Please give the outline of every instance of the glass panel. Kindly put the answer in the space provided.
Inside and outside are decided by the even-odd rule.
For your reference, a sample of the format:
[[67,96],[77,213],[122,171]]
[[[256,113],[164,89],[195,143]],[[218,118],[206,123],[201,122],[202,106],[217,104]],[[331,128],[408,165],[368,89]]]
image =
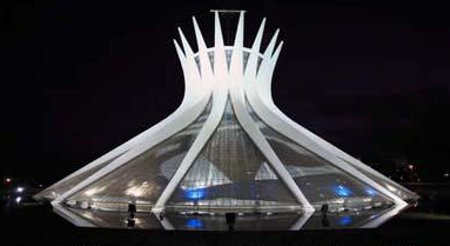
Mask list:
[[398,196],[404,200],[408,201],[409,202],[414,202],[419,198],[417,194],[414,193],[402,186],[398,184],[386,177],[380,177],[373,174],[355,165],[353,165],[349,162],[345,161],[347,160],[341,159],[347,163],[348,163],[368,177],[376,181],[381,184],[390,191]]
[[264,123],[246,103],[252,117],[255,121],[275,152],[295,181],[305,196],[312,205],[318,207],[324,204],[330,205],[330,210],[355,210],[370,209],[374,207],[390,206],[394,203],[388,198],[360,180],[335,166],[304,147],[277,132]]
[[39,194],[41,196],[47,199],[52,200],[57,198],[77,184],[79,183],[99,170],[117,158],[122,155],[122,154],[110,160],[104,162],[96,166],[86,170],[83,172],[62,182],[54,187],[50,187],[45,190]]
[[176,209],[181,207],[202,210],[217,209],[227,211],[257,211],[269,207],[273,209],[285,207],[291,209],[297,209],[299,205],[296,200],[285,185],[272,170],[262,154],[238,123],[229,100],[222,120],[217,129],[193,164],[166,206]]
[[68,199],[68,204],[88,202],[87,206],[99,208],[107,210],[127,210],[127,203],[131,202],[136,204],[138,209],[147,211],[152,204],[154,204],[174,174],[201,128],[209,113],[211,107],[210,102],[206,109],[195,122],[183,130],[119,168],[75,194]]

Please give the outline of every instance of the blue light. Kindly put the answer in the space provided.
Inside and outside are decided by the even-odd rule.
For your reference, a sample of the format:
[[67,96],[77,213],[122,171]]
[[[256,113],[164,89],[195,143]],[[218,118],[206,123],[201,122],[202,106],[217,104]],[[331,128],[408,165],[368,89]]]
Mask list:
[[339,224],[343,226],[347,226],[351,224],[353,221],[351,217],[349,216],[342,216],[341,218],[340,216],[339,223]]
[[366,188],[365,190],[366,194],[372,197],[376,196],[377,192],[371,188]]
[[196,218],[191,218],[187,220],[186,225],[189,228],[194,229],[198,229],[203,227],[203,224],[201,220]]
[[336,185],[338,186],[334,186],[333,189],[336,194],[341,197],[347,197],[351,195],[352,195],[352,193],[350,189],[346,187],[341,185]]
[[203,188],[189,188],[184,191],[185,193],[185,197],[190,200],[196,200],[203,199],[205,196],[206,195],[205,188],[201,187]]

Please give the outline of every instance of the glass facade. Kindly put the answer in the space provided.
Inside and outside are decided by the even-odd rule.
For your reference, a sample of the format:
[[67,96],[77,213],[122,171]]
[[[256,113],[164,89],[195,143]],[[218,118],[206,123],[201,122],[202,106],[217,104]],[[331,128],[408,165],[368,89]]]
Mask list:
[[189,207],[194,210],[208,211],[212,210],[235,211],[260,211],[266,208],[285,210],[299,209],[300,206],[287,187],[274,172],[262,154],[239,124],[233,111],[230,100],[228,100],[224,115],[218,127],[175,191],[166,207],[176,209]]
[[[218,126],[184,176],[164,207],[169,211],[212,212],[233,212],[300,211],[302,206],[275,172],[264,156],[239,123],[235,115],[230,98],[228,98],[224,114]],[[175,173],[206,120],[211,110],[211,102],[195,122],[175,135],[69,197],[65,202],[73,207],[90,208],[105,210],[126,211],[130,203],[137,205],[139,211],[150,211]],[[359,211],[392,206],[394,202],[352,174],[348,173],[268,126],[254,112],[247,101],[246,107],[256,125],[310,204],[317,209],[327,203],[331,212],[350,211]],[[112,161],[112,160],[61,183],[58,187],[67,189],[91,175]],[[358,169],[365,175],[395,191],[405,199],[411,196],[401,186],[388,183],[364,170]]]
[[355,210],[370,209],[374,207],[390,206],[394,204],[389,198],[375,190],[375,189],[358,179],[355,175],[347,173],[326,160],[271,128],[267,125],[258,117],[247,102],[247,108],[255,122],[287,170],[294,179],[307,199],[313,206],[318,207],[324,204],[330,205],[332,210]]
[[96,172],[110,163],[117,158],[121,156],[121,155],[118,156],[110,160],[104,162],[98,165],[86,170],[85,171],[73,176],[62,182],[54,186],[48,188],[39,194],[40,196],[45,198],[46,199],[52,200],[57,198],[64,193],[69,190],[74,186],[90,176]]
[[161,143],[154,147],[85,188],[81,190],[67,199],[69,204],[88,202],[88,206],[100,209],[110,210],[127,210],[127,203],[135,203],[143,210],[147,211],[156,201],[176,171],[209,114],[211,106],[210,104],[195,122],[169,139]]
[[[378,183],[382,185],[390,191],[398,196],[404,200],[409,201],[415,201],[419,199],[419,196],[398,184],[386,177],[380,177],[371,173],[368,171],[356,166],[352,166],[355,167],[359,171],[368,177],[374,180]],[[350,164],[351,165],[350,163],[345,160],[342,160]]]
[[[263,54],[260,54],[264,23],[260,27],[252,49],[244,47],[243,11],[240,17],[234,46],[224,46],[225,61],[215,61],[216,47],[207,48],[195,22],[199,52],[193,55],[185,37],[181,34],[183,49],[175,42],[177,53],[183,66],[188,92],[195,92],[186,97],[179,110],[182,126],[176,118],[166,127],[171,131],[182,130],[170,136],[154,131],[146,135],[145,143],[153,146],[131,159],[117,157],[78,174],[39,194],[50,199],[55,199],[54,208],[79,224],[103,227],[125,227],[193,230],[207,227],[221,230],[230,226],[223,214],[234,214],[239,224],[234,228],[242,230],[280,228],[297,230],[303,227],[314,210],[321,215],[315,214],[305,226],[311,228],[333,226],[344,228],[374,225],[405,208],[407,204],[400,199],[414,201],[418,198],[414,193],[384,177],[336,156],[320,143],[313,145],[312,139],[297,132],[299,137],[285,135],[284,123],[263,117],[264,121],[257,115],[245,98],[254,99],[253,103],[270,110],[265,103],[271,100],[267,87],[271,82],[273,70],[281,50],[282,42],[277,44],[278,31],[276,31]],[[216,95],[228,97],[224,111],[213,106]],[[184,118],[191,110],[202,113],[186,127]],[[220,43],[221,33],[218,13],[216,13],[216,30],[214,40]],[[246,107],[237,118],[233,106]],[[201,64],[200,54],[207,54],[206,64]],[[279,112],[275,110],[268,117],[278,117]],[[142,146],[134,145],[126,155]],[[208,75],[202,76],[202,67],[208,71]],[[162,135],[168,138],[155,143]],[[244,72],[249,69],[256,66],[256,71]],[[256,62],[251,66],[247,64],[251,61]],[[259,95],[264,101],[257,101]],[[161,216],[167,213],[165,221]],[[209,64],[213,70],[209,74]],[[193,119],[198,115],[188,115]],[[89,178],[89,182],[82,182]]]

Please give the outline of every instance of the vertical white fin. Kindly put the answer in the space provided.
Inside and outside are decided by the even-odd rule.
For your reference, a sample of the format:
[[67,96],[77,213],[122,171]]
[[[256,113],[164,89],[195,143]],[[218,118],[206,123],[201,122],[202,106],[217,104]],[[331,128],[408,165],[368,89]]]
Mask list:
[[254,78],[256,77],[257,67],[260,52],[260,48],[264,30],[266,19],[265,17],[262,21],[255,39],[251,49],[251,52],[247,64],[245,72],[245,77],[249,79]]
[[176,40],[175,39],[173,40],[176,50],[177,54],[179,59],[184,73],[185,73],[185,78],[186,76],[186,58],[184,54]]
[[188,71],[187,65],[186,62],[186,58],[181,49],[179,45],[175,39],[173,40],[176,50],[177,54],[179,58],[182,68],[184,78],[185,82],[185,94],[183,100],[189,100],[189,98],[185,95],[188,93],[192,93],[193,86],[192,85],[192,80],[189,78],[190,74]]
[[231,79],[236,78],[242,78],[243,72],[243,51],[244,29],[244,11],[241,11],[239,18],[236,34],[234,42],[233,52],[231,60],[230,69],[230,75]]
[[270,75],[267,71],[271,64],[271,59],[274,47],[279,33],[279,29],[277,29],[270,42],[263,55],[263,60],[259,71],[260,71],[257,76],[259,78],[265,78]]
[[194,54],[191,47],[190,46],[185,37],[181,29],[182,28],[178,28],[178,30],[181,40],[185,55],[187,56],[185,57],[193,56]]
[[284,43],[285,42],[281,41],[274,53],[272,57],[271,58],[271,63],[272,67],[275,67],[275,65],[277,61],[279,56]]
[[279,33],[279,31],[281,30],[277,29],[270,42],[264,53],[264,57],[266,58],[267,57],[271,57],[273,52],[273,50],[275,46]]
[[214,76],[217,78],[225,78],[228,72],[228,68],[227,66],[225,53],[223,37],[222,32],[219,15],[218,11],[215,11],[215,37],[214,42],[215,46],[214,55]]
[[267,80],[264,81],[266,82],[261,82],[263,85],[264,94],[269,97],[272,98],[271,87],[272,89],[272,78],[275,67],[282,48],[283,46],[283,41],[281,41],[271,58],[267,58],[271,61],[270,62],[268,67],[266,67],[267,71],[267,76],[269,76]]
[[212,77],[213,77],[211,65],[208,55],[207,47],[202,35],[201,31],[195,18],[196,17],[192,17],[193,21],[197,43],[198,45],[200,62],[202,81],[204,83],[211,83]]
[[181,40],[185,55],[186,59],[186,64],[187,72],[189,75],[189,79],[195,83],[199,84],[200,82],[200,74],[197,68],[194,58],[194,54],[181,29],[182,28],[178,28],[178,30]]

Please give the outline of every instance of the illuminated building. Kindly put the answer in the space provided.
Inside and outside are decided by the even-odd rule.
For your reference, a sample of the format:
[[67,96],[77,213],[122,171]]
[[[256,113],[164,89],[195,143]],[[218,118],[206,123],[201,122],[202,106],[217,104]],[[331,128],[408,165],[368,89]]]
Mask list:
[[[261,52],[261,41],[263,37],[265,20],[263,20],[252,46],[244,48],[244,12],[241,12],[233,45],[224,45],[218,11],[216,12],[214,45],[208,47],[194,18],[194,26],[198,50],[194,52],[180,29],[182,48],[174,41],[185,78],[185,93],[181,106],[164,120],[43,191],[35,197],[51,200],[56,209],[89,209],[100,211],[126,211],[129,204],[135,205],[138,212],[160,213],[165,212],[220,214],[227,213],[312,213],[327,204],[330,213],[384,209],[401,209],[417,199],[417,195],[396,183],[294,122],[281,112],[274,103],[271,94],[272,75],[283,44],[277,43],[278,29],[266,48]],[[199,227],[203,222],[191,218],[189,227]],[[352,221],[344,216],[340,223],[347,225]]]

